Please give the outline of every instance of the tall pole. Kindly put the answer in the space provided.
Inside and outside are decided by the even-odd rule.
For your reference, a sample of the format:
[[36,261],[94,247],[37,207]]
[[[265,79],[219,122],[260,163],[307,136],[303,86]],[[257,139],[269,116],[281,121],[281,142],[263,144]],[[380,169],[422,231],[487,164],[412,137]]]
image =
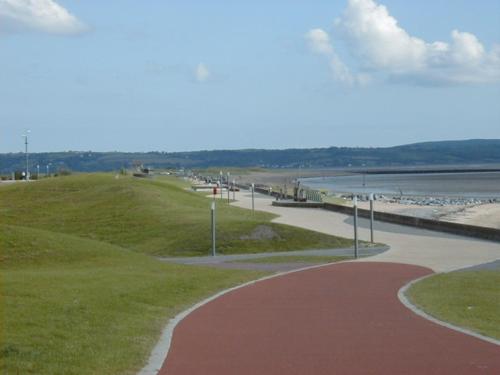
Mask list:
[[38,164],[37,164],[37,181],[39,178],[40,165]]
[[233,198],[234,202],[236,200],[235,197],[235,193],[236,189],[235,180],[232,181],[233,193]]
[[31,130],[27,130],[25,134],[23,136],[25,139],[25,147],[26,165],[26,179],[28,182],[29,178],[29,162],[28,143],[28,135],[30,131]]
[[212,250],[212,256],[216,256],[216,239],[215,234],[216,236],[215,223],[215,209],[216,205],[214,200],[211,204],[211,230]]
[[230,191],[229,184],[230,186],[229,180],[230,176],[230,172],[227,172],[227,193],[228,205],[230,202]]
[[252,210],[253,212],[255,208],[254,201],[254,190],[255,186],[253,182],[251,185],[252,201]]
[[370,193],[370,227],[371,243],[374,243],[374,228],[373,230],[374,222],[374,194],[372,193]]
[[357,197],[355,196],[353,197],[354,213],[354,256],[357,260],[358,256],[358,242],[357,223],[357,218],[358,214],[357,207]]

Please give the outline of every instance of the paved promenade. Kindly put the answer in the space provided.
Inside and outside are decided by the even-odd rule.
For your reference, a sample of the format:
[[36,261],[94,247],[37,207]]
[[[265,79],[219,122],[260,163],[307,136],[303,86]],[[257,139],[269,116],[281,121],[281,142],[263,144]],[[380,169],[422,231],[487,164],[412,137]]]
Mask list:
[[[387,223],[375,222],[375,241],[387,244],[392,248],[388,251],[362,261],[373,261],[394,262],[418,265],[430,268],[437,272],[444,272],[500,259],[500,244],[493,242],[475,239]],[[329,234],[352,238],[353,234],[352,217],[344,214],[318,209],[276,207],[271,205],[272,198],[258,194],[255,200],[256,209],[280,215],[274,222],[292,225]],[[359,218],[359,235],[362,240],[369,240],[369,219]],[[243,190],[237,197],[236,206],[251,208],[251,195]]]
[[[417,315],[403,305],[397,297],[398,290],[410,281],[435,272],[444,272],[494,261],[500,258],[500,244],[385,223],[377,223],[375,240],[390,245],[390,250],[368,258],[325,266],[289,274],[258,282],[230,292],[198,308],[184,318],[175,328],[168,356],[160,371],[161,375],[220,375],[369,374],[500,374],[500,346],[438,325]],[[317,209],[308,209],[273,207],[268,196],[257,195],[256,209],[281,215],[273,221],[352,238],[352,218],[346,215]],[[236,205],[247,208],[251,207],[250,193],[238,193]],[[360,238],[368,240],[368,221],[361,219]]]

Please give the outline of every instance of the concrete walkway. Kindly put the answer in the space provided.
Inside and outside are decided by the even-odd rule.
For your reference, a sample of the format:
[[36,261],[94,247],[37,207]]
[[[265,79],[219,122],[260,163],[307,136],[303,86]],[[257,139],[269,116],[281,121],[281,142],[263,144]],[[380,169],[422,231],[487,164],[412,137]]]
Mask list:
[[[390,250],[368,258],[325,266],[284,275],[258,282],[229,292],[195,309],[176,325],[168,356],[160,371],[161,375],[230,375],[371,374],[500,374],[500,347],[431,322],[409,310],[397,299],[398,290],[410,281],[434,272],[444,272],[500,260],[500,244],[397,225],[377,222],[375,241],[390,245]],[[352,238],[352,216],[316,209],[273,207],[271,197],[256,194],[255,209],[280,215],[273,221],[334,235]],[[247,192],[240,192],[234,205],[251,209],[251,195]],[[368,240],[369,233],[367,220],[360,219],[360,239]]]
[[[500,244],[493,242],[475,239],[388,223],[375,222],[375,241],[389,245],[391,250],[362,261],[393,262],[418,265],[430,268],[436,272],[445,272],[471,266],[494,261],[500,258]],[[318,209],[277,207],[271,205],[273,198],[260,194],[255,194],[255,209],[280,215],[273,222],[296,226],[329,234],[352,238],[353,234],[352,217],[344,214]],[[237,201],[233,205],[245,208],[251,208],[251,194],[247,191],[240,191],[236,196]],[[367,219],[360,218],[358,231],[360,239],[369,241],[369,223]]]
[[[354,248],[341,248],[337,249],[326,249],[306,250],[244,254],[222,255],[210,256],[188,257],[174,257],[168,258],[160,257],[159,260],[167,262],[189,265],[211,266],[220,268],[233,269],[256,270],[274,272],[284,272],[292,270],[304,268],[311,265],[319,264],[313,261],[309,262],[289,262],[285,261],[278,263],[262,263],[240,262],[238,261],[248,260],[278,256],[283,258],[297,256],[330,256],[353,257]],[[358,253],[360,257],[364,257],[376,255],[388,250],[388,247],[367,247],[360,248]]]

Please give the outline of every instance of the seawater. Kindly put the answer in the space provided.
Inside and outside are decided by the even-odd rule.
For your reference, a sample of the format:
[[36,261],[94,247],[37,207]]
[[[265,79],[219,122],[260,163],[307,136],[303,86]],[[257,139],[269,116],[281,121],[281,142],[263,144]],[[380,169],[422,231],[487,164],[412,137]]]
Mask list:
[[365,194],[372,193],[390,195],[421,196],[478,198],[500,198],[500,172],[468,172],[466,173],[426,173],[404,174],[360,174],[344,176],[308,178],[301,179],[301,183],[313,189],[326,189],[335,193],[358,193]]

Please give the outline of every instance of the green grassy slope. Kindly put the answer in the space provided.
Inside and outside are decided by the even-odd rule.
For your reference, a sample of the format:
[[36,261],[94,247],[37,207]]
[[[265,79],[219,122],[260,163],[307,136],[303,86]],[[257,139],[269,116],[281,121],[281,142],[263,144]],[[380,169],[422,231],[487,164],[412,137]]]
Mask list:
[[500,339],[500,271],[481,271],[453,272],[429,277],[415,284],[409,289],[408,294],[412,302],[430,314],[440,319],[475,331],[485,335]]
[[134,374],[142,366],[167,320],[186,307],[217,291],[257,277],[260,273],[223,270],[165,264],[150,257],[97,241],[46,231],[14,226],[0,225],[1,275],[0,303],[1,315],[0,358],[0,372],[7,374],[67,375],[72,374]]
[[[93,174],[43,180],[29,184],[18,184],[0,188],[1,214],[0,223],[27,226],[94,239],[121,246],[140,252],[157,255],[201,255],[210,253],[210,238],[209,199],[185,190],[176,179],[148,180],[125,177],[117,179],[107,174]],[[231,253],[291,250],[310,248],[350,247],[353,243],[348,240],[278,224],[270,223],[273,215],[231,207],[219,201],[217,213],[217,229],[218,249],[220,253]],[[273,239],[246,240],[257,227],[263,225],[270,227],[275,234]]]
[[[256,278],[263,273],[184,266],[163,263],[148,255],[174,255],[207,254],[210,246],[209,217],[209,199],[184,190],[184,185],[177,179],[145,180],[101,174],[79,175],[0,187],[0,372],[10,374],[134,374],[145,362],[165,323],[178,312],[216,291]],[[350,241],[290,227],[270,223],[272,215],[235,208],[221,202],[217,205],[219,252],[233,252],[279,250],[322,247],[350,246]],[[263,226],[268,226],[277,237],[270,239],[245,240],[255,229]]]

